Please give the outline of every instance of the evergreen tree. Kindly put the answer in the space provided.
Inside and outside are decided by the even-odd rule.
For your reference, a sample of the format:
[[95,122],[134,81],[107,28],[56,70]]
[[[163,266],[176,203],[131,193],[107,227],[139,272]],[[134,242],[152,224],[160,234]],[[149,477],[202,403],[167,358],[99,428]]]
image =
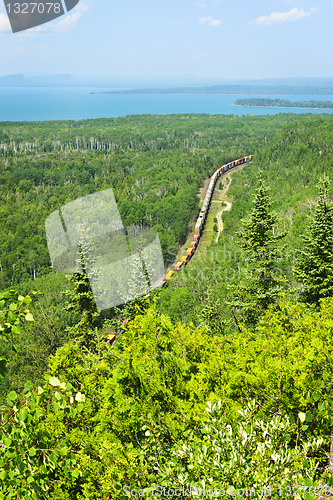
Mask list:
[[283,281],[280,275],[280,270],[276,268],[279,249],[276,244],[284,237],[287,233],[275,234],[275,226],[277,222],[277,215],[271,211],[272,203],[269,196],[269,189],[264,182],[260,170],[258,179],[259,183],[254,199],[252,210],[248,219],[242,220],[243,231],[238,233],[239,243],[246,253],[247,267],[244,271],[244,281],[238,285],[231,287],[233,296],[232,306],[237,327],[239,327],[235,313],[235,309],[240,310],[246,324],[254,325],[260,316],[270,305],[275,303]]
[[304,300],[309,303],[318,303],[321,298],[329,297],[333,297],[333,206],[328,195],[330,184],[329,178],[320,179],[317,186],[319,193],[319,199],[310,226],[308,234],[303,236],[305,244],[295,270],[297,276],[302,285],[302,290],[301,294]]
[[79,257],[77,261],[78,266],[82,271],[67,275],[68,280],[73,286],[72,290],[66,290],[67,302],[66,310],[78,312],[80,318],[79,322],[75,326],[70,329],[83,343],[87,348],[90,348],[96,335],[95,329],[98,325],[98,320],[101,314],[97,309],[95,300],[89,280],[95,278],[94,271],[95,259],[93,246],[89,237],[89,231],[84,227],[80,227],[80,240],[78,245],[79,253]]

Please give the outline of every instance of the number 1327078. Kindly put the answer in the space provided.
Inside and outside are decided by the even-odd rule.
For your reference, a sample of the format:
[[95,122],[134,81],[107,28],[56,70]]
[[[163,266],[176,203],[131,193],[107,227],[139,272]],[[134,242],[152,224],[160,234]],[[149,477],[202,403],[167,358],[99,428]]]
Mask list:
[[40,2],[27,2],[21,3],[18,2],[14,3],[6,3],[6,6],[8,14],[48,14],[52,13],[56,14],[60,14],[62,9],[61,3],[57,2],[48,2],[44,3]]

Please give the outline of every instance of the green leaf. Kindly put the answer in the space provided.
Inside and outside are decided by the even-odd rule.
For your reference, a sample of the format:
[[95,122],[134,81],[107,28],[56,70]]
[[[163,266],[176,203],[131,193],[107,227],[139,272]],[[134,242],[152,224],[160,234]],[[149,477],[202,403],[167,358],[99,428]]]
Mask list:
[[324,402],[319,402],[318,405],[318,409],[319,411],[323,411],[326,407],[326,403]]
[[34,482],[34,477],[33,476],[29,476],[27,480],[27,483],[30,484]]
[[39,409],[37,411],[36,409],[35,416],[38,420],[43,414],[43,411]]
[[304,422],[306,418],[306,414],[302,412],[299,412],[298,415],[301,422]]
[[33,385],[31,381],[27,381],[24,386],[23,393],[31,392],[29,391],[32,389]]
[[314,402],[315,401],[317,402],[320,398],[320,394],[319,392],[314,392],[313,395]]
[[29,456],[32,457],[36,456],[37,452],[35,448],[33,447],[29,449]]
[[75,400],[78,402],[84,402],[85,400],[85,395],[80,392],[79,391],[76,395]]
[[1,471],[0,474],[0,478],[1,480],[5,480],[7,476],[7,472],[5,471]]
[[49,380],[50,385],[54,386],[55,387],[60,385],[60,380],[56,377],[50,377]]
[[31,303],[32,301],[31,297],[29,295],[24,298],[24,303],[27,304]]
[[310,411],[308,411],[307,413],[306,411],[305,421],[307,422],[311,422],[312,420],[312,415]]
[[17,325],[13,325],[11,329],[12,331],[12,333],[16,334],[20,334],[21,330],[19,326]]
[[78,470],[74,470],[73,472],[72,470],[72,475],[74,478],[78,478],[80,476],[80,472]]
[[33,315],[29,312],[28,312],[25,317],[25,320],[29,322],[33,322],[34,320]]
[[28,412],[26,410],[22,410],[18,415],[19,418],[22,422],[25,421],[28,415]]
[[4,438],[3,441],[3,442],[6,447],[10,447],[11,443],[12,443],[12,439],[8,438]]
[[12,401],[16,400],[17,398],[18,397],[16,392],[15,391],[11,391],[7,396],[7,400]]

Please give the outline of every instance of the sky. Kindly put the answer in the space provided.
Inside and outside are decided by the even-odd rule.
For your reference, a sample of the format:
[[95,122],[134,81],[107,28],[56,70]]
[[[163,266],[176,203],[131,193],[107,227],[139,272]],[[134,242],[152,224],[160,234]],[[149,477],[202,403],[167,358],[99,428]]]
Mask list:
[[57,74],[68,73],[74,76],[83,75],[91,77],[142,77],[173,78],[188,75],[200,79],[250,79],[300,77],[333,77],[333,0],[165,0],[83,0],[68,14],[42,26],[15,34],[11,32],[3,1],[0,1],[0,75],[17,73],[30,74]]

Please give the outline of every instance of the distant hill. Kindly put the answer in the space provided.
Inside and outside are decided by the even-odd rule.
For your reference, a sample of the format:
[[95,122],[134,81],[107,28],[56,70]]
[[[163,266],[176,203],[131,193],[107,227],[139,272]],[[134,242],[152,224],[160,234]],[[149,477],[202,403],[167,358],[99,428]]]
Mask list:
[[70,74],[48,75],[40,75],[28,77],[22,74],[12,74],[10,75],[0,76],[0,86],[5,87],[9,86],[18,87],[42,87],[65,86],[69,86],[76,85],[75,79],[74,81]]

